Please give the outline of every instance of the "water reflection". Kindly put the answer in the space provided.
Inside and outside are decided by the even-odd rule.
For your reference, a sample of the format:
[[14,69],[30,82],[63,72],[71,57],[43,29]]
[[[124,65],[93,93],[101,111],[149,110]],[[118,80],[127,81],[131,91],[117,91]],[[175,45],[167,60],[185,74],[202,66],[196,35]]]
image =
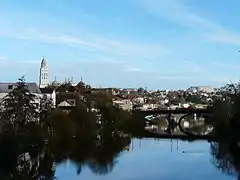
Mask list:
[[[73,139],[67,142],[50,142],[42,148],[38,147],[30,147],[19,152],[13,152],[17,149],[11,149],[13,143],[9,142],[7,147],[2,146],[1,150],[0,175],[0,179],[42,179],[53,180],[54,178],[65,179],[78,179],[99,180],[104,179],[108,180],[113,179],[119,180],[126,179],[132,180],[145,179],[176,179],[200,179],[204,178],[209,179],[236,179],[239,166],[239,148],[235,141],[228,141],[210,142],[201,140],[195,141],[185,141],[174,139],[157,139],[151,138],[133,139],[129,136],[101,139],[101,141],[92,140],[84,141],[81,139]],[[11,150],[9,152],[3,150]]]
[[[65,179],[77,179],[78,176],[84,179],[94,180],[103,179],[114,179],[118,180],[125,179],[133,180],[142,179],[176,179],[200,179],[204,178],[211,179],[237,179],[240,166],[240,151],[238,138],[229,137],[211,141],[184,141],[176,139],[164,139],[145,138],[139,139],[133,138],[129,134],[115,133],[107,129],[104,131],[99,131],[98,137],[87,136],[87,133],[77,137],[57,137],[50,139],[48,143],[28,146],[30,141],[24,144],[23,139],[27,139],[26,137],[16,136],[12,136],[0,137],[0,179],[9,179],[30,180],[38,179],[53,180],[54,178]],[[195,129],[193,124],[190,129]]]
[[205,137],[209,136],[213,129],[213,126],[205,123],[206,117],[202,114],[198,115],[195,113],[191,114],[180,114],[166,115],[164,114],[149,118],[150,117],[147,117],[146,122],[146,127],[145,129],[156,134],[163,137],[165,136],[169,137],[172,136],[179,137],[190,136],[201,137],[205,136]]
[[[173,179],[204,179],[202,178],[211,179],[218,179],[222,180],[233,179],[237,179],[233,176],[228,176],[222,173],[212,165],[211,161],[212,157],[210,153],[210,143],[206,141],[196,141],[192,142],[177,140],[170,141],[169,139],[164,140],[160,139],[133,139],[131,143],[128,151],[122,151],[115,159],[116,163],[111,172],[102,176],[97,176],[92,171],[91,167],[86,164],[83,167],[79,178],[93,180],[110,180],[114,179],[119,180],[142,180],[149,179],[153,180],[164,179],[168,180]],[[77,168],[72,160],[67,163],[63,163],[58,166],[56,170],[56,176],[63,180],[68,179],[78,179],[76,172]]]

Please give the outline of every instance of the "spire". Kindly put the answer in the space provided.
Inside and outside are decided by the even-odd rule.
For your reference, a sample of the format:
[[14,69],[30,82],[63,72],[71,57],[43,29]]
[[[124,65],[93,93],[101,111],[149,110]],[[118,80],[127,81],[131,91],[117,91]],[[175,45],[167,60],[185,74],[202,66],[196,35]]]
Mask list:
[[46,67],[47,66],[47,62],[46,62],[45,58],[43,58],[41,63],[41,67]]

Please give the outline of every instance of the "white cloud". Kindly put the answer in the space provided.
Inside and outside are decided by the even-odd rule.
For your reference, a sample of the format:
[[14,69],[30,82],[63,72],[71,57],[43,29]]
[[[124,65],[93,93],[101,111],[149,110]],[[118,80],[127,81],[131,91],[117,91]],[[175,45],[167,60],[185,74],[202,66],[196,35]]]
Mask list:
[[230,44],[236,45],[240,45],[240,33],[233,32],[221,31],[223,32],[218,32],[206,35],[206,36],[210,41],[215,42]]
[[208,29],[221,29],[221,26],[195,13],[193,9],[186,4],[185,4],[183,0],[165,0],[161,1],[155,0],[139,0],[140,4],[139,5],[148,13],[159,18],[163,18],[166,19],[166,18],[171,21],[186,27],[192,27]]
[[194,8],[187,5],[186,1],[182,0],[164,0],[160,1],[156,0],[139,0],[135,3],[140,7],[147,13],[155,17],[163,19],[168,20],[182,26],[189,28],[194,28],[202,32],[209,41],[216,42],[227,43],[235,45],[240,45],[240,33],[230,31],[217,22],[214,21],[197,13]]
[[50,33],[49,31],[45,32],[40,29],[38,30],[32,28],[25,31],[23,31],[20,36],[18,33],[7,34],[3,33],[2,36],[10,36],[19,39],[27,41],[36,41],[45,43],[60,44],[69,46],[87,51],[94,52],[98,52],[110,54],[114,54],[116,56],[128,57],[128,59],[132,58],[147,59],[163,57],[171,53],[167,48],[160,44],[148,43],[141,43],[126,41],[121,40],[112,38],[104,37],[104,35],[97,35],[84,33],[80,35],[63,34],[54,32]]
[[7,66],[20,65],[39,65],[39,59],[38,61],[34,60],[18,60],[20,59],[16,60],[11,60],[6,57],[0,57],[0,63],[3,65]]

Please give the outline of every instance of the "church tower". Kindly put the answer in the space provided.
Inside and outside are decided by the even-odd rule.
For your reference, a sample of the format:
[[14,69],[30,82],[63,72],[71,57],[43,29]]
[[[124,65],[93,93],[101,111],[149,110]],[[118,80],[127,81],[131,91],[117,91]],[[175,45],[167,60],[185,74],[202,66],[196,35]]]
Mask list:
[[41,64],[40,71],[39,82],[39,86],[40,88],[44,88],[49,85],[48,78],[48,72],[47,63],[45,59],[46,58],[43,58]]

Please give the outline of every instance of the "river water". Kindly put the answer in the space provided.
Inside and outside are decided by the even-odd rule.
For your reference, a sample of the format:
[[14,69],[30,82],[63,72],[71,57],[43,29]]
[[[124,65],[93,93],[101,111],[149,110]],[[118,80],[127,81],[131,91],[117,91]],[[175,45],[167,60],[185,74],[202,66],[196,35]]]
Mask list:
[[190,179],[199,180],[205,179],[218,180],[228,180],[237,179],[237,175],[229,175],[220,171],[220,170],[213,165],[214,158],[211,154],[210,142],[204,141],[193,141],[191,142],[187,141],[164,139],[133,139],[128,149],[124,151],[116,158],[113,166],[107,173],[101,174],[94,173],[88,165],[84,165],[77,174],[78,169],[72,162],[68,161],[57,166],[55,174],[58,179],[63,180],[77,180],[81,179],[88,180],[161,180],[159,179],[168,180],[175,180],[173,179],[182,180]]

